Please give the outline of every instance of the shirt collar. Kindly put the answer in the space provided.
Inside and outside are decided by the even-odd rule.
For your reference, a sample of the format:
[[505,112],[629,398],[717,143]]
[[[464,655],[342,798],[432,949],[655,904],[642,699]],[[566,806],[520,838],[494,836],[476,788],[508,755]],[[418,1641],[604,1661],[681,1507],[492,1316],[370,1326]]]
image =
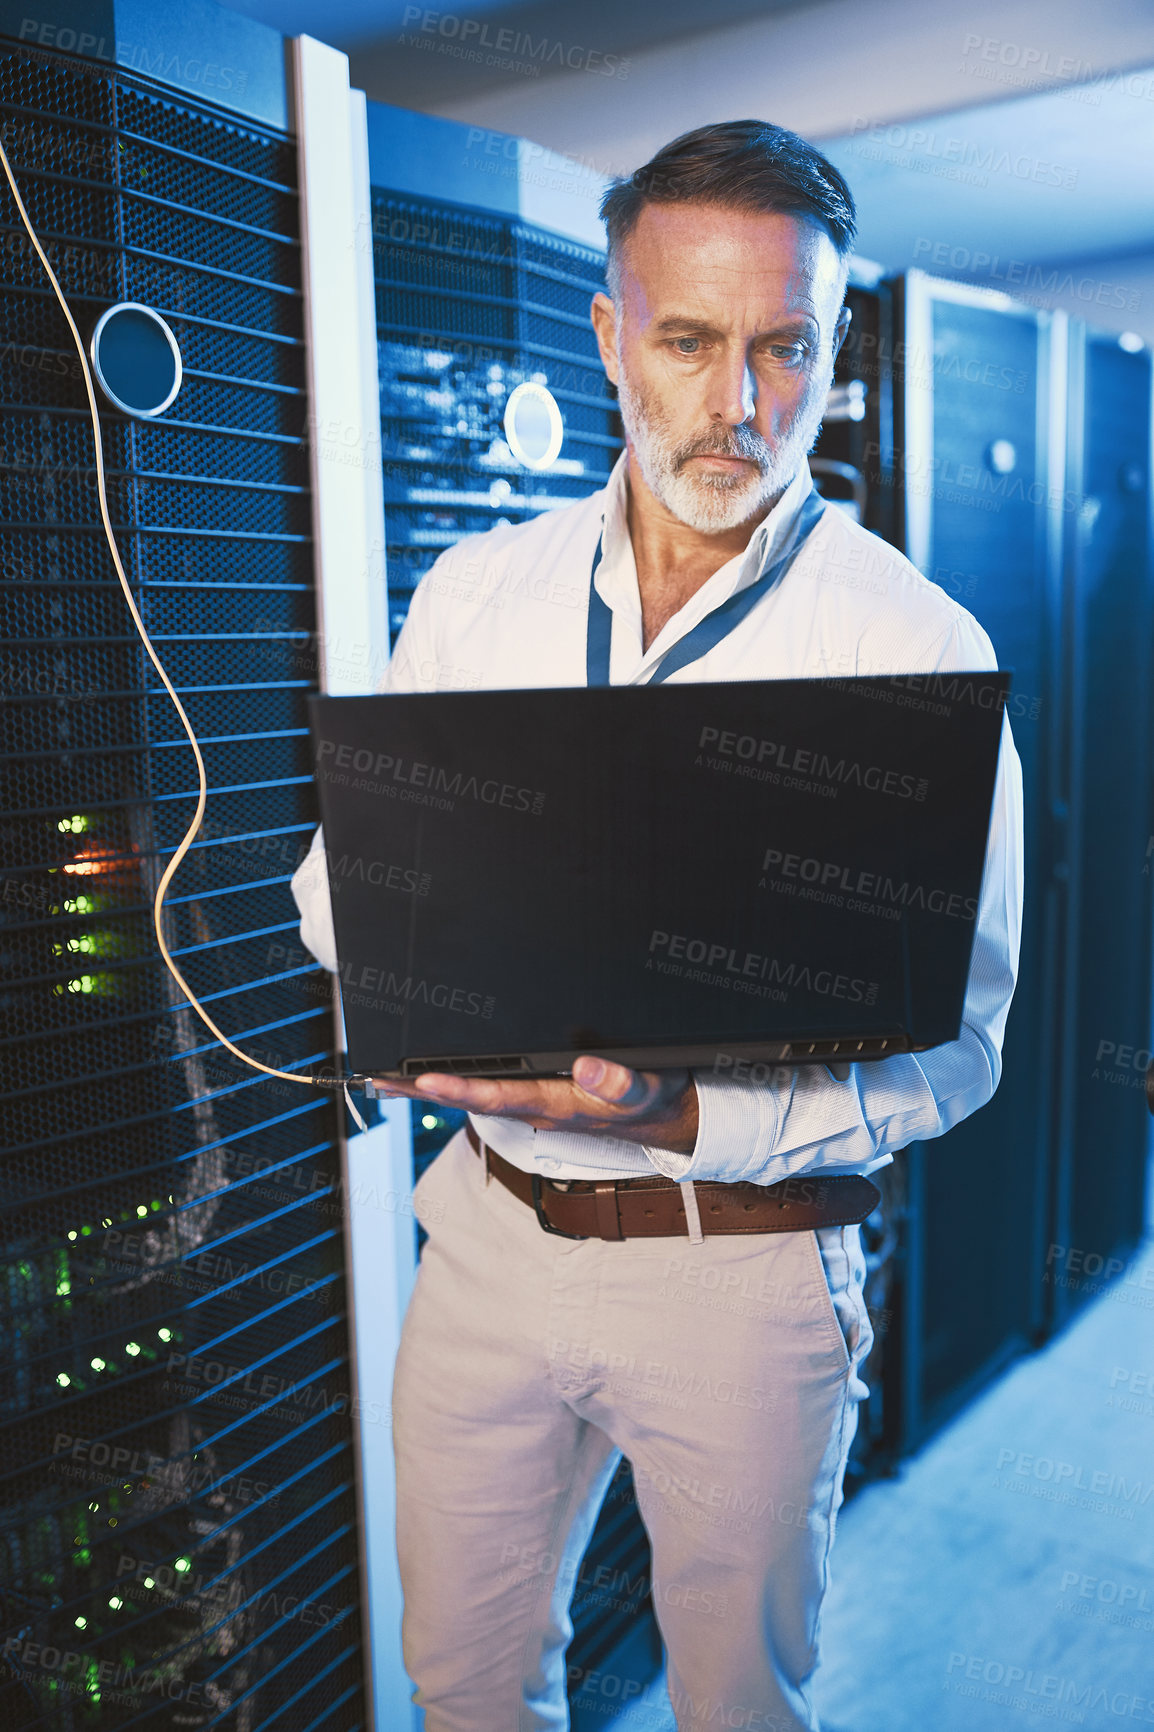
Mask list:
[[[803,463],[779,500],[756,526],[745,549],[720,566],[696,594],[708,589],[712,606],[752,584],[777,550],[782,547],[813,484],[808,465]],[[606,588],[598,587],[609,605],[640,610],[635,561],[628,526],[628,454],[624,449],[617,459],[604,490],[601,570],[606,576]]]

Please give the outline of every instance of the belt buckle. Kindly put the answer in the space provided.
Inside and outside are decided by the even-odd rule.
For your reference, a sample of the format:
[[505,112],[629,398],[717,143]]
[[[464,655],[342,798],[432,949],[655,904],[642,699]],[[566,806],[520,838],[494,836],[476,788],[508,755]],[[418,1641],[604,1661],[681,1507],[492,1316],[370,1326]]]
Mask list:
[[534,1210],[539,1224],[544,1231],[555,1236],[560,1236],[572,1240],[584,1241],[588,1236],[570,1233],[558,1228],[548,1220],[544,1211],[542,1192],[542,1179],[538,1173],[531,1174],[531,1194]]

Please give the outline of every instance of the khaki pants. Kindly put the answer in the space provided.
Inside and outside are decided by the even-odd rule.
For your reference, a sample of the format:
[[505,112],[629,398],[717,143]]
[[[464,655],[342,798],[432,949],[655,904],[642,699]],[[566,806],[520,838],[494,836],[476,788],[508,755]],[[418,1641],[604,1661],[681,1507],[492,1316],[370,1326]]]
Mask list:
[[679,1731],[717,1726],[813,1732],[818,1722],[808,1694],[845,1462],[865,1388],[856,1372],[873,1340],[862,1294],[864,1267],[857,1228],[709,1238],[574,1241],[544,1233],[531,1210],[486,1175],[462,1134],[456,1136],[420,1180],[418,1208],[430,1231],[401,1339],[394,1393],[400,1567],[405,1598],[404,1653],[430,1732],[535,1732],[567,1726],[564,1651],[571,1632],[567,1609],[587,1541],[621,1452],[630,1460],[653,1553],[653,1600],[668,1658],[668,1685]]

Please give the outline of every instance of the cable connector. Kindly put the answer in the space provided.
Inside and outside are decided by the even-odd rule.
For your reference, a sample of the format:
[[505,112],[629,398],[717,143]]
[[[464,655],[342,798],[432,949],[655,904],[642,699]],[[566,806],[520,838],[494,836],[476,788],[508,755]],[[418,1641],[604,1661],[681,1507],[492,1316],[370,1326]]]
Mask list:
[[366,1095],[373,1099],[371,1087],[372,1078],[365,1073],[352,1073],[338,1069],[334,1066],[322,1065],[319,1069],[301,1078],[321,1089],[337,1092],[349,1092]]

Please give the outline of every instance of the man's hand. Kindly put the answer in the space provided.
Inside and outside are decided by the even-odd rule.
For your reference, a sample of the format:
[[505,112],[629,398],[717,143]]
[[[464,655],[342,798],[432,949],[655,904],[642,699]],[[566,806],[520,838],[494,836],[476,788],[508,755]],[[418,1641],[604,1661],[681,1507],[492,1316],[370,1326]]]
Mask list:
[[541,1130],[561,1130],[590,1135],[611,1137],[690,1154],[697,1143],[698,1101],[695,1086],[687,1071],[638,1071],[585,1054],[574,1062],[572,1077],[519,1080],[469,1079],[441,1073],[426,1073],[406,1082],[380,1078],[376,1088],[380,1096],[418,1098],[481,1115],[510,1118]]

